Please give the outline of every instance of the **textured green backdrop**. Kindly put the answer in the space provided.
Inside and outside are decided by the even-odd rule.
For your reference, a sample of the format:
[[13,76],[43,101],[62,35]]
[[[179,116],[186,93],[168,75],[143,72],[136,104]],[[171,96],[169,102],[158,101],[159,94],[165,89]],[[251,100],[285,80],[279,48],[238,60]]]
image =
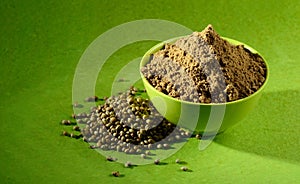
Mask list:
[[[156,183],[160,182],[167,183],[296,183],[300,181],[300,97],[300,55],[299,45],[300,1],[263,1],[259,0],[245,1],[238,0],[232,1],[166,1],[111,1],[34,1],[30,0],[18,1],[4,1],[0,2],[0,94],[0,179],[1,183]],[[202,152],[198,152],[198,140],[192,139],[178,152],[166,160],[167,165],[149,165],[126,169],[120,164],[106,162],[103,156],[92,150],[82,141],[69,139],[58,135],[64,128],[57,123],[62,119],[68,118],[72,111],[72,82],[76,65],[87,46],[98,36],[113,27],[126,22],[146,18],[171,20],[194,30],[201,30],[210,22],[220,34],[249,44],[259,51],[269,63],[271,72],[269,83],[265,90],[258,107],[242,122],[218,137],[209,148]],[[140,56],[157,42],[147,41],[129,45],[121,49],[113,55],[105,66],[106,72],[100,73],[96,89],[99,96],[108,95],[114,75],[124,64]],[[193,172],[182,172],[174,162],[175,158],[182,158]],[[109,176],[112,170],[119,170],[125,177],[116,178]],[[113,62],[118,64],[108,65]]]

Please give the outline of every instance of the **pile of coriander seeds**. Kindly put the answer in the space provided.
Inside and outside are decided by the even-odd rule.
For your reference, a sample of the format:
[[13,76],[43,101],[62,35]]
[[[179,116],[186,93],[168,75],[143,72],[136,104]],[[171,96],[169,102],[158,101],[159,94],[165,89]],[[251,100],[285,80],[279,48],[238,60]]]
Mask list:
[[86,113],[81,113],[73,116],[78,124],[81,128],[81,132],[80,136],[82,136],[83,140],[89,143],[91,148],[96,149],[116,151],[128,154],[139,154],[143,155],[149,153],[149,150],[160,149],[171,149],[173,144],[177,142],[184,142],[191,134],[190,132],[179,127],[169,122],[161,115],[157,111],[149,100],[138,95],[143,90],[139,90],[132,86],[128,91],[120,93],[116,96],[112,96],[106,99],[103,105],[91,108],[90,112]]

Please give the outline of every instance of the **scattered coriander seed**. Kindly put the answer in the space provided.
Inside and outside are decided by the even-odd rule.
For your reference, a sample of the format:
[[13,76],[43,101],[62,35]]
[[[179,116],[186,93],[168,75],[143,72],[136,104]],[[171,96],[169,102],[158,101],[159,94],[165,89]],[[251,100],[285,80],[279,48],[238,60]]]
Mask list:
[[78,102],[75,102],[72,106],[76,108],[79,106]]
[[147,145],[148,149],[149,149],[153,148],[153,144],[149,144]]
[[132,163],[128,161],[123,165],[127,168],[130,167],[132,166]]
[[88,142],[88,139],[85,137],[84,137],[81,139],[85,142]]
[[64,125],[71,125],[71,121],[69,120],[62,120],[61,124]]
[[81,124],[86,123],[81,119],[77,119],[77,123]]
[[79,102],[75,102],[73,105],[74,108],[82,108],[83,106],[84,105],[77,103]]
[[146,157],[146,155],[145,154],[141,154],[141,158],[145,159]]
[[201,139],[201,135],[200,134],[196,134],[196,136],[194,136],[198,139]]
[[157,159],[155,161],[154,159],[154,164],[157,165],[161,162],[159,161],[161,160]]
[[120,82],[124,82],[126,80],[123,78],[121,78],[117,81]]
[[80,127],[76,125],[76,126],[73,127],[73,130],[76,131],[80,131]]
[[164,142],[163,147],[166,149],[170,147],[169,144],[165,143]]
[[92,97],[87,97],[85,100],[85,102],[94,102],[98,101],[99,98],[96,96],[90,96]]
[[95,145],[91,145],[89,146],[91,149],[95,149],[97,147]]
[[117,160],[117,159],[110,156],[106,157],[107,162],[108,161],[112,161],[110,162],[115,161]]
[[70,133],[70,137],[72,138],[76,138],[76,135],[74,133]]
[[182,166],[181,169],[183,171],[188,171],[188,168],[186,166]]
[[147,115],[143,115],[142,118],[143,119],[147,119],[149,117]]
[[143,102],[142,101],[141,97],[139,97],[135,100],[139,103]]
[[163,146],[160,144],[158,144],[157,147],[157,149],[161,149]]
[[138,148],[137,150],[136,148],[136,153],[138,153],[138,154],[142,152],[142,150]]
[[190,132],[188,131],[186,131],[185,134],[186,137],[189,137],[190,136]]
[[[158,145],[159,148],[169,149],[173,139],[175,140],[175,135],[181,135],[184,131],[180,129],[174,129],[177,127],[169,122],[161,116],[151,104],[148,99],[145,99],[141,97],[136,97],[130,92],[138,90],[133,87],[131,91],[113,96],[109,97],[104,104],[92,109],[89,114],[83,113],[78,114],[76,118],[77,123],[85,124],[85,127],[81,128],[82,136],[85,141],[97,144],[97,148],[122,152],[129,154],[142,154],[149,155],[142,149],[153,149],[158,148],[156,144],[175,130],[175,134],[173,137],[166,139],[163,144]],[[152,124],[156,122],[156,119],[161,122],[152,129]],[[179,137],[176,141],[181,141],[185,136]],[[132,108],[134,112],[131,111]]]
[[119,171],[113,171],[112,174],[113,176],[117,177],[121,176],[120,175]]
[[62,134],[63,136],[67,136],[70,137],[70,133],[66,132],[68,131],[63,131]]
[[96,110],[98,108],[96,107],[92,106],[94,107],[90,107],[90,112],[92,112]]
[[92,97],[94,101],[98,101],[99,99],[99,97],[98,96],[94,96]]
[[77,118],[76,114],[73,113],[71,116],[74,120],[75,119]]

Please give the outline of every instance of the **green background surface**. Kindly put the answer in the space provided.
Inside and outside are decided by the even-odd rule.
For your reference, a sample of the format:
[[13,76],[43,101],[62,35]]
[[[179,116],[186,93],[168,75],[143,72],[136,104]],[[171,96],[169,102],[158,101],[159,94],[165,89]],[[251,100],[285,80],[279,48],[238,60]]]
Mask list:
[[[300,91],[300,52],[299,47],[300,1],[197,1],[127,1],[28,1],[1,1],[0,6],[0,63],[0,136],[0,179],[1,183],[172,183],[300,183],[300,101],[299,97]],[[200,31],[210,23],[220,34],[246,43],[258,50],[269,63],[271,73],[269,82],[257,107],[246,119],[220,136],[203,152],[198,151],[198,140],[190,139],[181,150],[164,161],[167,165],[145,165],[129,169],[118,163],[108,163],[103,156],[92,150],[82,141],[60,136],[60,132],[66,128],[58,124],[60,120],[69,118],[72,111],[72,83],[77,63],[84,51],[93,40],[101,34],[117,25],[130,21],[149,18],[171,20],[194,30]],[[96,90],[98,96],[109,95],[114,75],[128,62],[135,58],[140,57],[157,42],[148,41],[131,44],[121,49],[109,58],[105,71],[99,74]],[[176,158],[184,160],[193,172],[182,172],[179,165],[173,163]],[[109,175],[114,170],[119,170],[124,177],[116,178]]]

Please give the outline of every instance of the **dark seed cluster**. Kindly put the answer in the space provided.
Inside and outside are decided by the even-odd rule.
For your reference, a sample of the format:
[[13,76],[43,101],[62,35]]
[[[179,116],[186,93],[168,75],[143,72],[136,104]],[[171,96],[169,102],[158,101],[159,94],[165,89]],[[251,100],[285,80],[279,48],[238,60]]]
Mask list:
[[[139,90],[133,87],[132,86],[129,90],[116,96],[100,98],[94,96],[86,98],[85,102],[105,101],[105,103],[96,107],[92,107],[88,113],[71,114],[71,116],[76,122],[69,120],[62,120],[60,124],[73,128],[68,131],[63,131],[61,135],[77,139],[82,138],[85,142],[89,142],[91,149],[113,150],[130,154],[140,154],[141,158],[146,159],[150,156],[153,155],[150,150],[159,149],[168,149],[172,148],[173,143],[180,142],[191,136],[191,133],[186,130],[177,127],[162,117],[153,106],[149,100],[138,96],[146,91],[144,90]],[[134,166],[129,160],[124,165],[125,168],[130,168]],[[118,159],[110,156],[109,156],[105,158],[109,162],[113,162]],[[115,177],[120,177],[120,171],[114,171],[110,174]],[[156,159],[152,162],[156,165],[160,165],[160,159]],[[180,164],[180,160],[178,158],[175,162]],[[73,107],[78,106],[78,103]],[[186,170],[181,168],[184,172]]]
[[89,114],[83,113],[76,115],[76,119],[78,123],[86,124],[82,131],[83,139],[88,142],[94,143],[94,148],[99,148],[105,150],[112,150],[132,154],[138,154],[145,153],[146,150],[153,149],[167,149],[171,148],[171,144],[175,142],[179,142],[190,136],[189,132],[185,130],[177,128],[174,124],[170,123],[159,114],[148,100],[140,97],[136,97],[135,93],[139,90],[132,88],[124,93],[122,93],[117,96],[113,96],[107,99],[104,105],[101,105],[96,108],[93,108]]

